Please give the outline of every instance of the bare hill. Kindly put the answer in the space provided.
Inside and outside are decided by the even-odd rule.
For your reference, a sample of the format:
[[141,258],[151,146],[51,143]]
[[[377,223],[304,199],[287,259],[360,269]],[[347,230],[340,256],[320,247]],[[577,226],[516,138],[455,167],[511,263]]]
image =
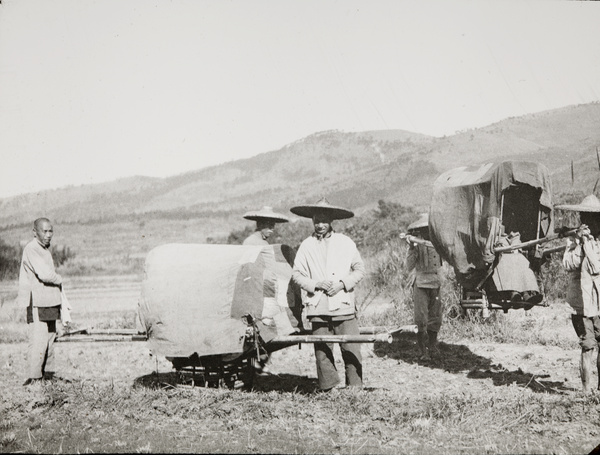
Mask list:
[[261,154],[253,157],[166,178],[132,177],[102,184],[74,186],[0,199],[0,226],[18,225],[44,214],[61,223],[84,222],[95,220],[112,221],[143,218],[191,218],[201,216],[231,215],[266,203],[284,210],[295,203],[315,200],[321,195],[327,195],[332,202],[347,205],[359,211],[374,206],[377,200],[384,199],[423,208],[428,205],[433,180],[442,172],[453,167],[505,159],[524,159],[542,162],[555,174],[555,188],[570,189],[570,162],[574,159],[577,176],[574,187],[589,193],[598,175],[595,148],[600,145],[600,103],[591,103],[512,118],[481,128],[460,132],[451,136],[436,138],[400,130],[374,131],[355,133],[328,131],[313,134],[277,150]]

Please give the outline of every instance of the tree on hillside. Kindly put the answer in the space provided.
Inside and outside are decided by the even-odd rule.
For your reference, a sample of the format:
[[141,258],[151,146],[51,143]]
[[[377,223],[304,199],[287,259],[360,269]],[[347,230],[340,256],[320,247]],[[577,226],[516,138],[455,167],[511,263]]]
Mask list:
[[20,264],[20,249],[6,243],[0,238],[0,280],[13,279],[17,277],[18,275]]

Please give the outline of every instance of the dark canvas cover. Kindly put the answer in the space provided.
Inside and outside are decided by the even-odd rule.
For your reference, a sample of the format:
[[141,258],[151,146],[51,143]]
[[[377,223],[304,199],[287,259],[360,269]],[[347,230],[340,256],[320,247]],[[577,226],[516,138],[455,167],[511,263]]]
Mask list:
[[267,341],[278,335],[287,335],[298,329],[299,321],[296,294],[291,285],[291,249],[283,245],[256,246],[200,244],[166,244],[153,249],[147,256],[139,308],[140,319],[147,329],[149,346],[154,353],[169,357],[180,357],[217,355],[242,353],[247,326],[242,318],[248,314],[258,321],[261,337]]
[[[503,216],[506,221],[510,216],[522,223],[528,219],[530,225],[536,225],[532,235],[537,235],[538,216],[542,217],[542,235],[546,235],[552,227],[552,193],[550,177],[547,168],[539,163],[522,161],[507,161],[498,163],[490,163],[478,166],[456,168],[442,174],[434,183],[433,193],[429,217],[429,225],[431,240],[434,246],[443,259],[453,266],[459,283],[468,288],[476,287],[489,273],[496,257],[493,250],[493,246],[501,232]],[[509,208],[506,199],[503,208],[502,197],[510,194],[511,188],[523,188],[522,196],[513,197]],[[522,236],[521,241],[532,240]]]

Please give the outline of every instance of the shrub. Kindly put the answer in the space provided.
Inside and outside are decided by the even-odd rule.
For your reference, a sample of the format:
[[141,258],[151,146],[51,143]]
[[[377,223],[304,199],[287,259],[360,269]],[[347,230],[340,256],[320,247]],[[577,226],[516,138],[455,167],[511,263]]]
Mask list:
[[53,259],[55,266],[58,267],[64,264],[71,259],[73,259],[76,255],[68,246],[62,245],[51,245],[50,249]]
[[[0,280],[6,280],[18,278],[23,248],[22,246],[17,247],[10,245],[0,239]],[[50,249],[54,262],[55,266],[58,267],[64,264],[71,259],[75,257],[75,253],[68,246],[52,245]]]
[[0,280],[13,279],[18,276],[21,258],[20,249],[6,243],[0,238]]

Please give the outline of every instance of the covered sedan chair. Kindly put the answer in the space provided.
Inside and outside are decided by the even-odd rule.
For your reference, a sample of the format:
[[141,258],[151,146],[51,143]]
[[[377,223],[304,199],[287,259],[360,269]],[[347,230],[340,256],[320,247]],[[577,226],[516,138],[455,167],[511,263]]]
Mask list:
[[528,309],[542,302],[543,296],[540,292],[535,272],[539,263],[538,245],[553,231],[552,193],[550,177],[547,168],[539,163],[520,161],[507,161],[477,166],[456,168],[442,174],[435,180],[429,218],[431,242],[439,253],[454,269],[457,281],[462,287],[462,308],[500,309],[521,308]]
[[[325,339],[317,335],[306,334],[306,324],[299,290],[291,280],[294,250],[285,245],[166,244],[155,248],[147,254],[138,313],[146,332],[148,345],[154,355],[166,357],[181,375],[194,378],[199,377],[205,385],[251,386],[255,372],[262,371],[270,353],[278,349],[303,343],[328,342],[358,342],[391,341],[391,334],[386,330],[362,330],[360,335],[333,335]],[[414,331],[414,326],[400,327],[397,331]]]
[[[154,248],[147,256],[139,308],[140,319],[145,327],[151,352],[166,357],[179,370],[189,367],[203,369],[208,377],[213,372],[220,380],[224,377],[243,377],[250,360],[257,359],[266,352],[265,345],[277,335],[287,335],[302,330],[301,317],[302,309],[298,291],[294,289],[290,281],[293,250],[285,245],[252,246],[197,244],[168,244]],[[223,373],[223,368],[231,369],[228,375]]]

